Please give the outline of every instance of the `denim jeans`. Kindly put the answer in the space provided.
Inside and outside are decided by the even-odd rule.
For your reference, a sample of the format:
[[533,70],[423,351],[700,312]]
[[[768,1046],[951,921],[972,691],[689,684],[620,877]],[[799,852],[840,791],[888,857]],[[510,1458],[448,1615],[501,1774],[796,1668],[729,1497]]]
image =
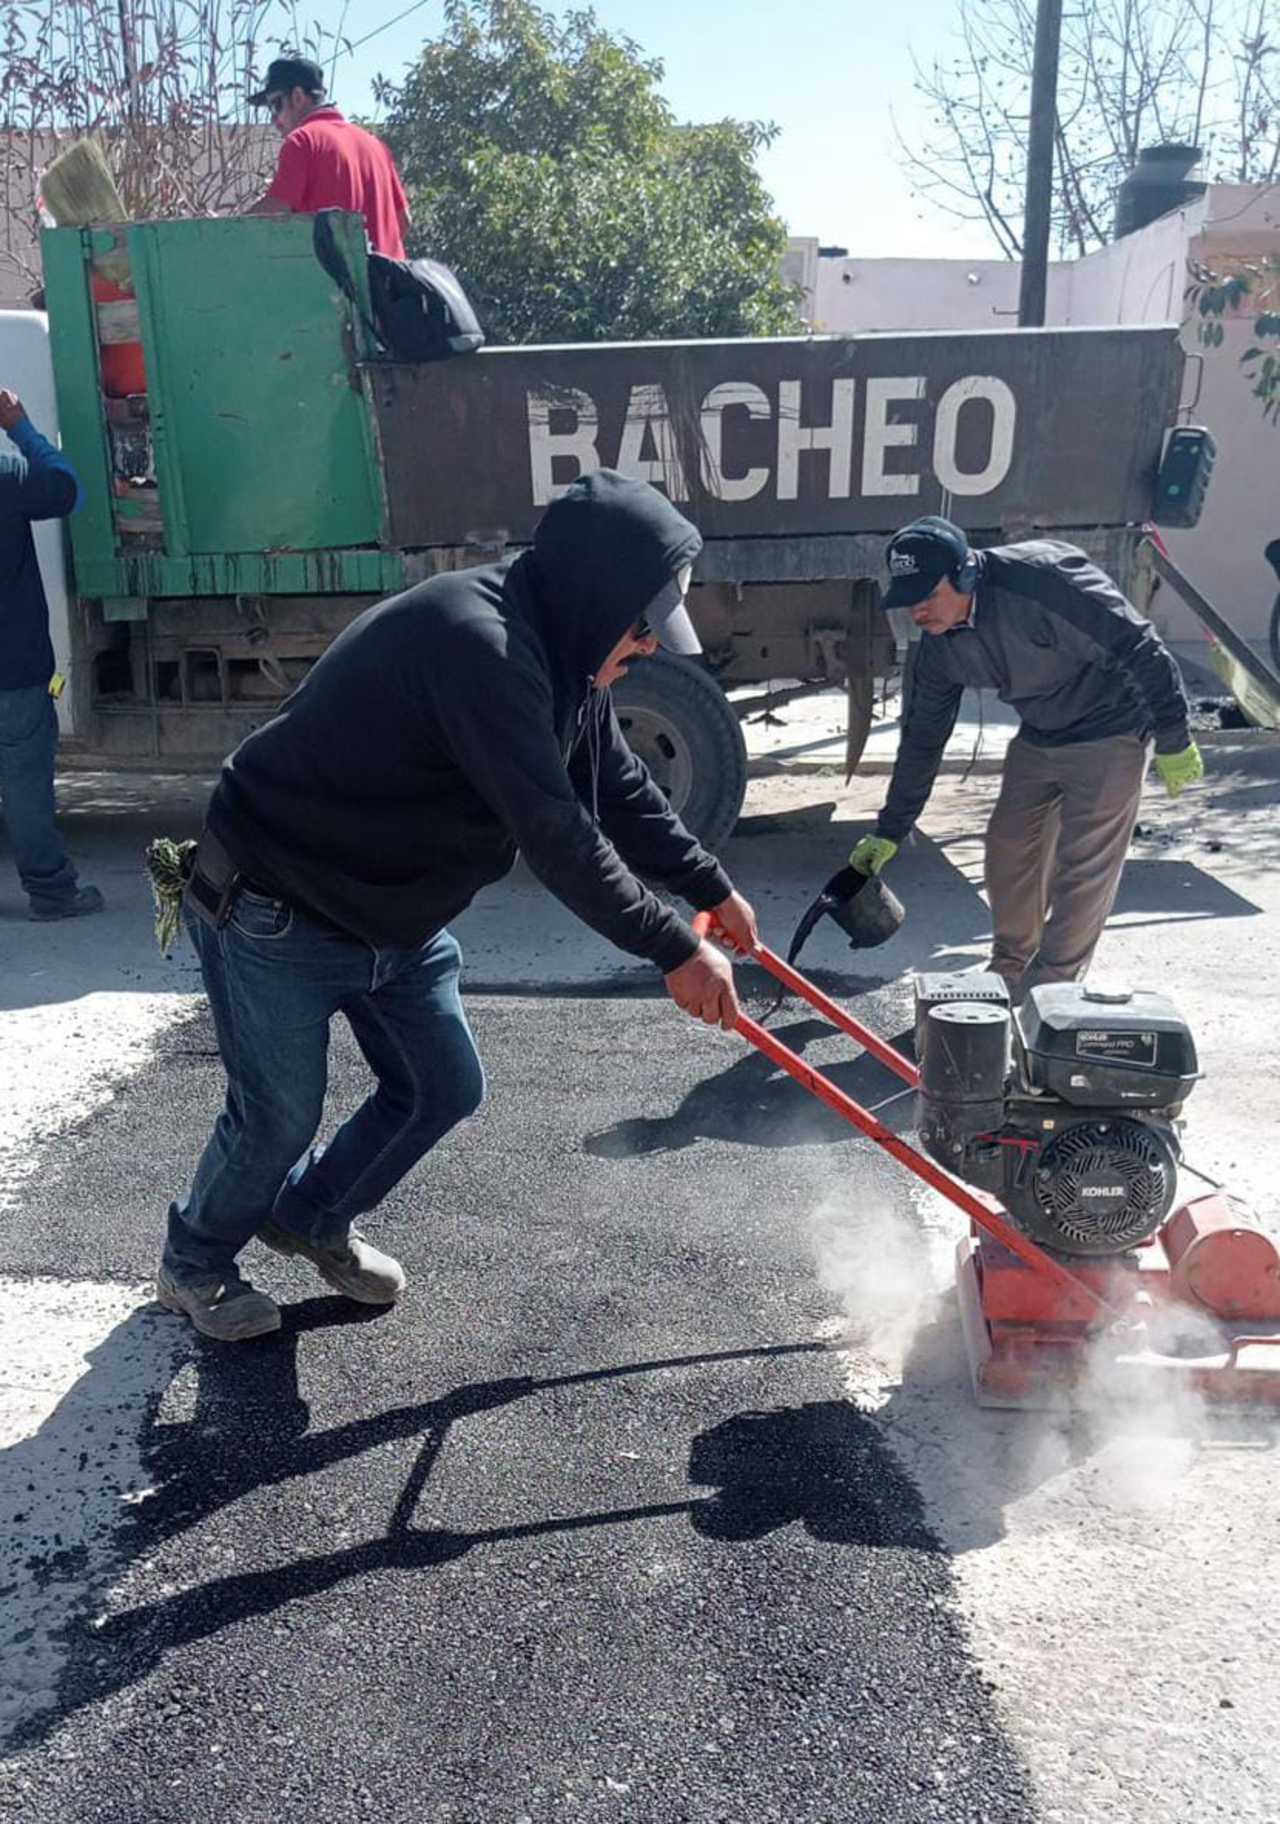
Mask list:
[[[446,930],[414,950],[374,949],[278,900],[241,890],[226,925],[216,931],[188,913],[186,926],[198,953],[228,1081],[226,1103],[200,1160],[189,1193],[171,1204],[164,1261],[175,1280],[192,1282],[226,1274],[239,1252],[267,1219],[321,1246],[343,1246],[354,1219],[373,1209],[446,1132],[480,1105],[484,1077],[458,992],[461,952]],[[343,1012],[377,1081],[375,1090],[324,1147],[313,1147],[326,1093],[330,1022]]]
[[77,889],[77,873],[67,856],[55,823],[54,771],[58,734],[56,709],[45,685],[13,690],[0,690],[0,795],[8,837],[22,885],[33,903],[54,902],[72,897]]

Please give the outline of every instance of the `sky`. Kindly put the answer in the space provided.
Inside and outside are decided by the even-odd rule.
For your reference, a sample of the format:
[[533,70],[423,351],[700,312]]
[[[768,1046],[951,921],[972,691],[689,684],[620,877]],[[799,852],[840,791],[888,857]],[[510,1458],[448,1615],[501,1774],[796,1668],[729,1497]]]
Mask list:
[[[994,257],[998,252],[982,224],[960,224],[910,193],[890,114],[906,136],[919,135],[925,123],[913,90],[912,51],[925,63],[952,47],[958,0],[913,0],[910,6],[878,0],[807,0],[790,8],[761,0],[595,0],[596,15],[608,29],[627,34],[666,66],[662,91],[679,119],[771,119],[782,132],[761,158],[762,174],[791,233],[846,247],[853,256]],[[387,25],[411,0],[312,0],[305,0],[306,16],[355,40],[372,35],[336,65],[334,98],[351,112],[370,112],[370,85],[376,72],[395,79],[442,23],[441,0],[427,0],[398,23]],[[563,14],[561,0],[543,0],[548,10]]]

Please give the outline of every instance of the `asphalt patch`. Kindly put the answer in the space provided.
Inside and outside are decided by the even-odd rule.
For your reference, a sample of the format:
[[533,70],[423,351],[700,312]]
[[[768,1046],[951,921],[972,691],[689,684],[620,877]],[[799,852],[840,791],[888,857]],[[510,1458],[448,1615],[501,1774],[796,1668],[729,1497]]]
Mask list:
[[[650,1824],[1011,1823],[1034,1816],[1027,1777],[1000,1729],[956,1612],[950,1566],[877,1421],[841,1398],[805,1217],[833,1182],[853,1186],[868,1209],[902,1196],[891,1165],[732,1039],[686,1024],[664,1003],[491,999],[470,1003],[491,1084],[488,1105],[388,1199],[369,1231],[406,1262],[411,1286],[396,1311],[370,1314],[324,1293],[305,1265],[249,1249],[248,1271],[286,1305],[279,1336],[223,1348],[186,1333],[177,1376],[137,1422],[152,1492],[124,1509],[97,1563],[48,1561],[68,1587],[64,1669],[55,1700],[13,1744],[0,1781],[0,1812],[34,1824],[348,1824],[519,1824],[632,1817]],[[185,1181],[220,1100],[221,1079],[207,1023],[200,1019],[167,1035],[156,1060],[78,1131],[53,1144],[0,1241],[4,1272],[131,1280],[152,1271],[167,1198]],[[333,1051],[334,1113],[355,1105],[365,1071],[343,1034]],[[75,1445],[69,1398],[44,1426],[44,1443]],[[795,1020],[792,1036],[820,1063],[842,1051]],[[92,1352],[90,1376],[111,1376],[111,1334]],[[839,1066],[867,1094],[872,1066]]]

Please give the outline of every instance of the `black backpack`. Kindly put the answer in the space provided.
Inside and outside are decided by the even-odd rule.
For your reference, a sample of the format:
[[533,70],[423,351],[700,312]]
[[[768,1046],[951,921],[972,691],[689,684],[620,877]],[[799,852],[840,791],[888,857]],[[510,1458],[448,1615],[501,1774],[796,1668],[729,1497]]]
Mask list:
[[[471,304],[454,272],[433,259],[399,260],[371,251],[368,256],[368,281],[373,321],[364,323],[394,362],[426,362],[477,351],[485,339]],[[334,211],[320,211],[315,218],[312,243],[319,262],[362,314],[361,304],[343,253],[338,247],[330,219]]]

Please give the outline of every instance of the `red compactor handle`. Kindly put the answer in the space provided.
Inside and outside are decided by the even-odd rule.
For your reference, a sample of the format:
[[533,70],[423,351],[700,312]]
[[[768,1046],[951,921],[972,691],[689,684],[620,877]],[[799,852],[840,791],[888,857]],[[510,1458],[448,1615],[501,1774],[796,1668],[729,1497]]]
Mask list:
[[701,939],[713,937],[724,947],[761,965],[789,991],[803,999],[825,1018],[852,1039],[913,1088],[919,1085],[919,1072],[914,1064],[872,1032],[765,945],[759,943],[754,951],[745,950],[730,938],[712,912],[699,912],[692,921],[693,932]]
[[[741,1012],[733,1029],[810,1092],[967,1215],[983,1231],[1038,1272],[1047,1274],[1085,1299],[1109,1320],[1121,1320],[1123,1314],[1086,1282],[1014,1227],[994,1200],[976,1192],[902,1139],[818,1070],[814,1069],[760,1024]],[[752,952],[731,939],[712,912],[698,912],[691,924],[698,939],[714,938],[734,954],[753,959],[912,1087],[920,1083],[916,1067],[761,943]]]

